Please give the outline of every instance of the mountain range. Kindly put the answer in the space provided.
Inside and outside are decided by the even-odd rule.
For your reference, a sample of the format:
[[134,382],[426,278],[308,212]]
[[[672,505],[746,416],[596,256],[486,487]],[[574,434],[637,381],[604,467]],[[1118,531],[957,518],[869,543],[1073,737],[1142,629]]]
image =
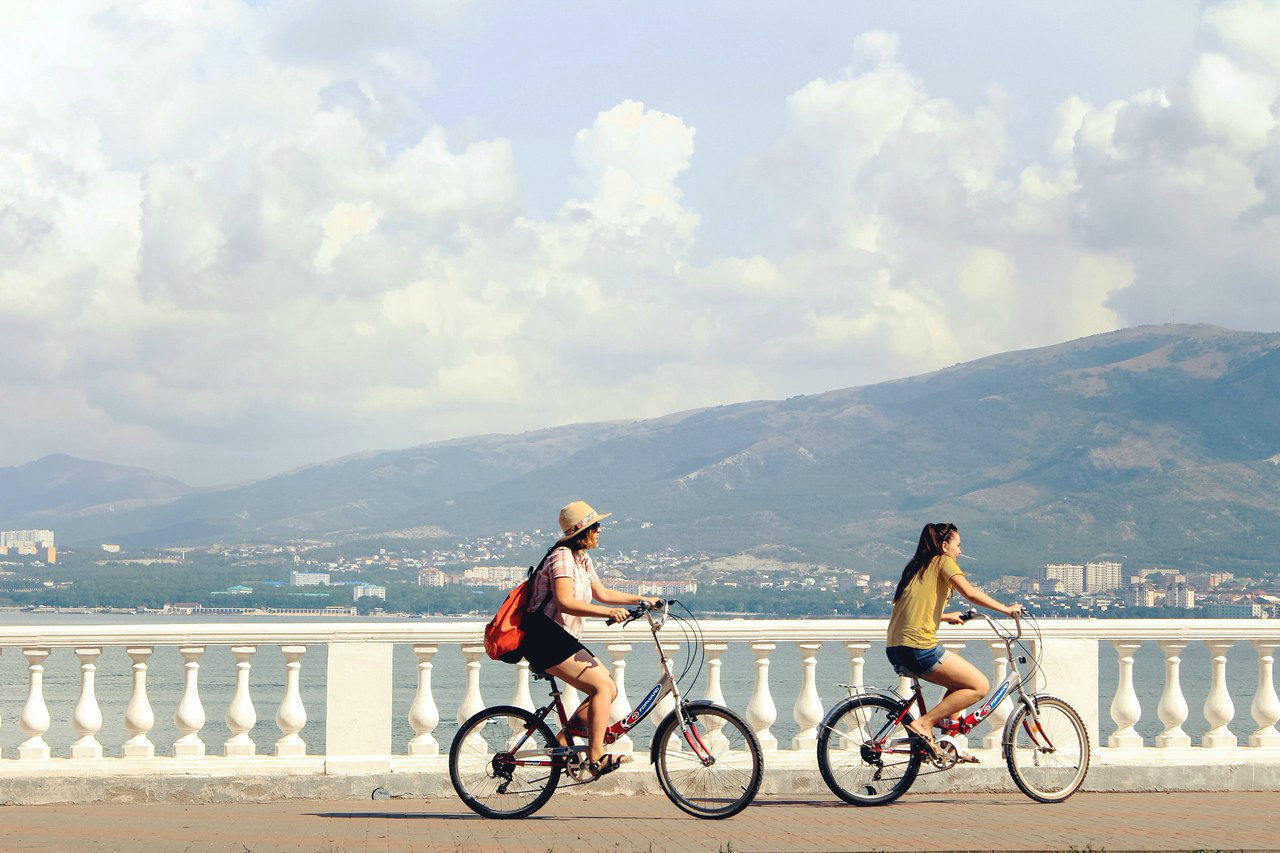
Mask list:
[[1128,564],[1254,572],[1273,568],[1280,548],[1280,334],[1240,332],[1209,326],[1169,325],[1126,329],[1032,350],[1001,354],[906,379],[806,396],[697,409],[652,419],[579,424],[511,435],[484,435],[344,457],[246,484],[201,490],[151,472],[57,455],[0,471],[0,528],[53,527],[64,545],[116,541],[138,545],[310,539],[337,540],[392,538],[415,542],[537,528],[550,532],[559,505],[579,497],[616,514],[611,546],[641,549],[661,547],[856,567],[887,575],[901,568],[924,521],[956,521],[975,574],[1024,573],[1042,562],[1112,558]]

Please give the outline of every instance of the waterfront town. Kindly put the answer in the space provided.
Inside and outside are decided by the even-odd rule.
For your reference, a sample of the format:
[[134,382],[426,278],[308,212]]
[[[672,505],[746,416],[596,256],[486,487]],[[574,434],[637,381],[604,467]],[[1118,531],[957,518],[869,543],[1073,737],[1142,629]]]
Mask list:
[[[0,608],[13,609],[109,607],[184,614],[351,615],[363,614],[432,615],[484,612],[491,599],[524,580],[528,570],[516,557],[536,552],[550,531],[503,532],[494,536],[453,540],[430,549],[365,542],[359,547],[320,541],[131,549],[114,542],[59,552],[53,530],[0,531]],[[809,615],[886,615],[898,580],[855,567],[765,560],[755,556],[714,556],[705,552],[682,553],[670,547],[655,551],[602,550],[594,560],[607,585],[631,593],[700,601],[716,612],[767,615],[767,602],[812,602]],[[1130,567],[1112,560],[1070,562],[1052,559],[1027,567],[1025,574],[982,578],[981,583],[994,594],[1016,597],[1038,613],[1055,616],[1104,617],[1159,615],[1210,618],[1280,618],[1280,574],[1241,578],[1225,571],[1186,571],[1175,566]],[[96,573],[165,570],[202,568],[197,577],[235,580],[215,589],[191,580],[188,595],[137,607],[86,593]]]

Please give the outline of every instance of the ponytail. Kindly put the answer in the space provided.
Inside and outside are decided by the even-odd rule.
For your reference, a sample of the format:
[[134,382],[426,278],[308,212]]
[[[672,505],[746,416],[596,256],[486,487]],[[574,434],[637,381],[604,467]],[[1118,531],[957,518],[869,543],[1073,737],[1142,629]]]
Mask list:
[[904,568],[892,600],[897,602],[910,582],[918,577],[923,569],[936,557],[942,555],[942,546],[958,529],[954,523],[930,523],[923,526],[915,554]]

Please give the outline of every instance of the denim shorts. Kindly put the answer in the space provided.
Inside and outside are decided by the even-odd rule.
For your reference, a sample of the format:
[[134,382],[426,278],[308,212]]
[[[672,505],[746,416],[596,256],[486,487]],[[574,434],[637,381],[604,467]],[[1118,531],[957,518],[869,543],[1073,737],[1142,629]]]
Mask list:
[[897,674],[910,677],[922,677],[929,674],[938,667],[947,652],[941,646],[937,645],[929,649],[922,649],[906,646],[891,646],[886,649],[887,656]]

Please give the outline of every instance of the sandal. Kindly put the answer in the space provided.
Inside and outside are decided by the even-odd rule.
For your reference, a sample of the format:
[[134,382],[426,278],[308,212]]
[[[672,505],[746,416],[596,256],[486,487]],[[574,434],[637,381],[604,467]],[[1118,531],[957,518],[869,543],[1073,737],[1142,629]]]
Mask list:
[[594,778],[598,778],[616,770],[624,764],[633,761],[632,756],[628,755],[617,755],[606,752],[599,761],[588,761],[588,767]]
[[940,758],[940,753],[936,742],[930,733],[922,733],[914,729],[909,724],[904,726],[911,737],[915,738],[922,742],[930,754],[931,758],[936,759]]

